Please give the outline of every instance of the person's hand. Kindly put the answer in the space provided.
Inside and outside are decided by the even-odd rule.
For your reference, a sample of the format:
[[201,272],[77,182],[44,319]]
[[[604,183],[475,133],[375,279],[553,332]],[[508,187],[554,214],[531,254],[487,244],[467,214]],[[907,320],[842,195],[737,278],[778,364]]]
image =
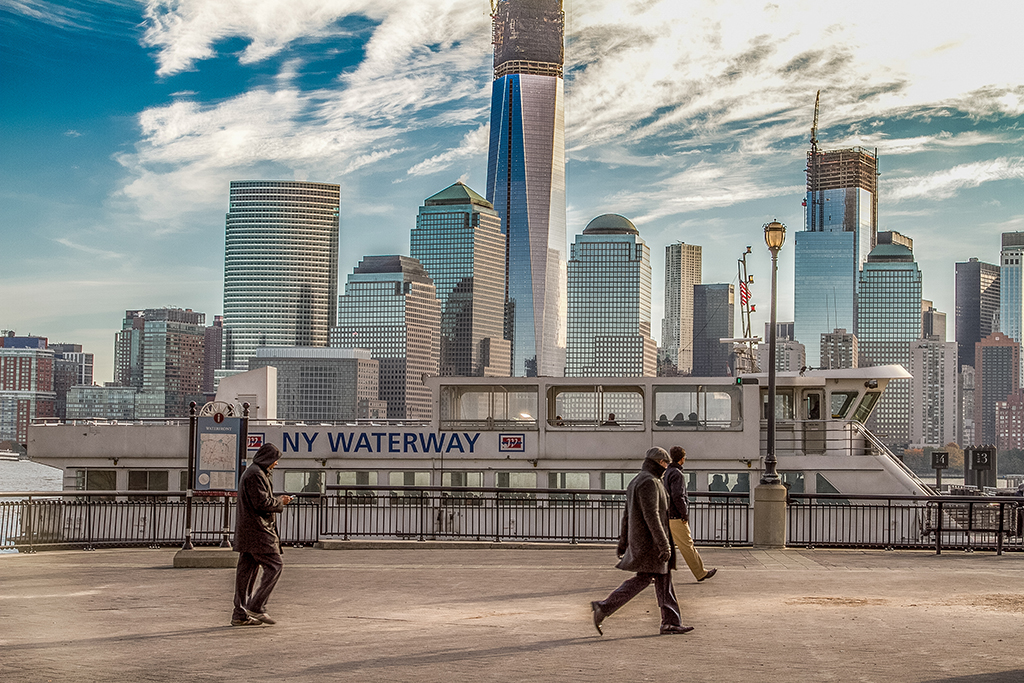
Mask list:
[[659,555],[659,562],[665,563],[669,561],[671,557],[671,550],[663,550]]
[[282,500],[282,504],[286,505],[290,503],[293,499],[293,497],[289,495],[283,495],[281,499]]

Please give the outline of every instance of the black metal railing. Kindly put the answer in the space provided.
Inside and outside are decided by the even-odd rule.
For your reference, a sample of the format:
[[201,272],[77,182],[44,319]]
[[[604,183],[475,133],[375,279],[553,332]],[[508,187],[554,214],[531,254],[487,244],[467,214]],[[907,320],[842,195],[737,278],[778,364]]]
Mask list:
[[[284,544],[305,545],[328,539],[376,539],[578,542],[610,543],[617,540],[625,497],[623,491],[550,489],[330,486],[323,494],[301,493],[279,516],[278,527]],[[952,496],[932,497],[825,494],[791,494],[787,508],[787,545],[795,547],[900,548],[1024,551],[1024,499],[1007,496]],[[0,493],[0,550],[132,546],[175,546],[183,542],[186,504],[184,492],[95,491]],[[747,493],[717,492],[690,492],[692,533],[698,545],[747,546],[752,544],[753,509]],[[232,497],[195,497],[192,504],[192,541],[198,545],[228,545],[235,525],[235,503]]]
[[833,494],[793,494],[789,496],[787,542],[789,546],[820,547],[935,549],[938,554],[944,549],[980,550],[1024,550],[1022,535],[1024,528],[1024,499],[1008,496],[884,496]]
[[[277,522],[283,544],[306,545],[325,539],[384,539],[579,542],[614,542],[618,537],[625,496],[623,491],[549,489],[329,486],[324,494],[308,493],[292,494],[296,499],[284,509]],[[93,491],[67,491],[0,494],[0,549],[32,550],[57,547],[169,546],[180,544],[184,538],[185,492]],[[747,493],[691,492],[691,526],[696,542],[706,545],[749,545],[752,519]],[[197,545],[227,545],[234,526],[235,504],[231,497],[194,497],[192,506],[192,542]]]

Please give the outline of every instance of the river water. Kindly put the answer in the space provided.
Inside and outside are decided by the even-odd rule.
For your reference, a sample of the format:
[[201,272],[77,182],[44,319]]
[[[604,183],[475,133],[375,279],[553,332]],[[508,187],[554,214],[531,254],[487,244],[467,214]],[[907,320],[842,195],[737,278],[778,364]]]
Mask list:
[[[12,460],[0,459],[0,492],[60,491],[63,487],[63,475],[62,470],[26,460]],[[21,535],[21,521],[13,509],[8,508],[8,504],[21,498],[0,496],[0,546],[6,545],[8,536],[14,538]],[[0,553],[17,552],[13,549],[7,550],[0,549]]]

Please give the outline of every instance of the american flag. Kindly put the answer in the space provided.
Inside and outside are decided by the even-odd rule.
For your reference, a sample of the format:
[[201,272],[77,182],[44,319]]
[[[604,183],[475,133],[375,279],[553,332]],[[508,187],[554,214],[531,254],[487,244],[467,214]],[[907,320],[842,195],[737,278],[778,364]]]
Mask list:
[[744,282],[739,282],[740,296],[740,302],[742,306],[746,306],[750,299],[750,293],[749,289]]

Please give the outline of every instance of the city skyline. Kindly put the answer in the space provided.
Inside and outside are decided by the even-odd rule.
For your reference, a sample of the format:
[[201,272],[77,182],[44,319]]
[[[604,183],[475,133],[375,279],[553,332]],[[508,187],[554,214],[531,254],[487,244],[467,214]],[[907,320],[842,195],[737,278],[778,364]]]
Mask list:
[[[217,316],[222,298],[223,228],[228,182],[243,179],[290,179],[341,184],[341,258],[338,283],[368,254],[406,253],[419,202],[456,181],[485,186],[491,61],[489,5],[481,1],[244,3],[228,0],[135,3],[108,2],[19,3],[1,11],[6,96],[0,106],[5,142],[2,240],[9,265],[3,275],[0,327],[81,345],[95,356],[95,381],[111,380],[114,337],[124,309],[178,306]],[[635,5],[566,2],[565,76],[567,244],[601,213],[629,215],[652,251],[654,331],[660,333],[664,247],[679,240],[704,247],[704,283],[735,282],[735,259],[752,244],[753,300],[761,323],[767,315],[770,260],[759,227],[776,217],[790,228],[780,259],[780,319],[792,319],[794,233],[803,229],[804,168],[816,90],[821,89],[819,149],[879,149],[879,227],[915,238],[925,297],[952,316],[955,261],[997,262],[1001,233],[1024,229],[1022,132],[1024,65],[1000,53],[1024,18],[1024,9],[1011,2],[988,2],[983,10],[950,2],[925,17],[886,4],[798,3],[783,8],[751,2],[719,7],[696,3],[654,2]]]

